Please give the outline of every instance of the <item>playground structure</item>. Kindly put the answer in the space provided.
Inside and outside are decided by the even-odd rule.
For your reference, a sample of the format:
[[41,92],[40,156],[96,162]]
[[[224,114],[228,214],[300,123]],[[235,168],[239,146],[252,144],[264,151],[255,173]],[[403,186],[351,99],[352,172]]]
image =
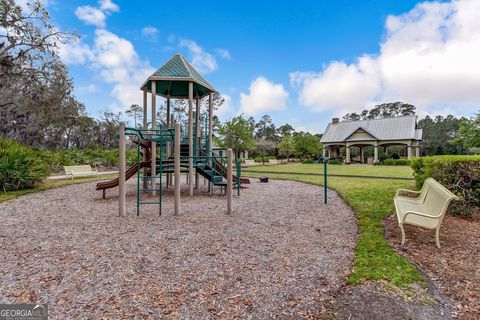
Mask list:
[[[232,190],[234,182],[239,196],[241,184],[249,184],[250,180],[240,177],[240,163],[237,163],[237,177],[233,175],[233,151],[229,149],[226,157],[218,157],[212,151],[212,137],[213,95],[216,91],[181,55],[176,54],[146,80],[140,88],[143,92],[143,124],[142,129],[125,127],[124,122],[120,123],[119,132],[120,159],[119,164],[119,178],[113,180],[98,183],[96,189],[102,191],[105,199],[107,189],[119,186],[119,216],[125,216],[125,181],[137,174],[137,215],[140,215],[140,205],[145,204],[158,204],[160,215],[162,211],[162,199],[163,187],[168,188],[173,186],[175,197],[175,214],[179,214],[180,206],[180,176],[183,172],[187,176],[188,194],[193,197],[195,187],[198,187],[200,175],[208,181],[209,193],[213,194],[215,185],[224,188],[227,196],[227,212],[231,214]],[[188,121],[183,122],[171,112],[171,99],[188,99]],[[126,170],[125,147],[127,135],[137,146],[137,162]],[[166,99],[166,113],[165,122],[157,118],[156,100],[158,95]],[[158,195],[158,202],[151,199],[143,201],[140,194],[149,193],[154,196]],[[207,112],[202,114],[201,109],[202,99],[208,97]],[[151,94],[151,112],[150,123],[148,120],[148,93]],[[195,112],[192,108],[195,99]],[[162,182],[165,175],[165,183]]]

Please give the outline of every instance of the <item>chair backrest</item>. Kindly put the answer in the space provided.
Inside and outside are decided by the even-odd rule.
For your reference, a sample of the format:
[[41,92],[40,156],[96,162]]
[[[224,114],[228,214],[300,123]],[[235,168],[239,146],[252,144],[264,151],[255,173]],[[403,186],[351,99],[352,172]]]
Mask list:
[[424,182],[429,184],[426,194],[424,198],[423,204],[425,208],[429,213],[434,215],[443,217],[448,207],[449,203],[453,200],[458,200],[459,198],[454,194],[434,179],[429,179]]
[[425,199],[425,197],[432,183],[432,181],[436,181],[432,178],[430,177],[425,180],[419,195],[418,200],[423,203]]

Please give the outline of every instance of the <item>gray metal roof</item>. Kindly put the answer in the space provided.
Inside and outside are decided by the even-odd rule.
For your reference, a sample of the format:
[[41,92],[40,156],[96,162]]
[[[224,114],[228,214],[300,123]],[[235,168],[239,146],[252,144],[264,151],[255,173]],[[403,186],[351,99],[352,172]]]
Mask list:
[[[395,117],[370,120],[350,121],[335,123],[330,123],[327,127],[321,139],[321,143],[328,143],[365,140],[405,140],[407,139],[422,140],[422,129],[416,129],[416,116],[406,116],[404,117]],[[362,139],[351,137],[358,129],[363,129],[370,137]]]

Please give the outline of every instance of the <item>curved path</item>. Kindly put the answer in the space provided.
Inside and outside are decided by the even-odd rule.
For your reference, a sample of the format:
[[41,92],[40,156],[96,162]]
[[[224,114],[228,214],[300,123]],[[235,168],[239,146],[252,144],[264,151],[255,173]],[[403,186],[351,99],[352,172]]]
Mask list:
[[323,188],[297,182],[273,180],[266,184],[253,182],[248,189],[242,189],[242,197],[234,199],[234,215],[225,215],[226,201],[224,196],[199,195],[192,198],[182,196],[181,214],[173,217],[173,194],[166,194],[164,204],[164,215],[159,218],[157,205],[144,205],[140,218],[135,215],[135,184],[128,183],[128,218],[117,218],[117,200],[113,197],[103,200],[92,184],[75,185],[28,195],[0,204],[0,244],[2,251],[0,258],[0,303],[39,302],[48,303],[51,318],[130,318],[161,317],[201,319],[212,318],[299,318],[319,314],[322,310],[322,302],[342,286],[352,263],[357,227],[353,212],[334,192],[330,192],[328,205],[323,205]]

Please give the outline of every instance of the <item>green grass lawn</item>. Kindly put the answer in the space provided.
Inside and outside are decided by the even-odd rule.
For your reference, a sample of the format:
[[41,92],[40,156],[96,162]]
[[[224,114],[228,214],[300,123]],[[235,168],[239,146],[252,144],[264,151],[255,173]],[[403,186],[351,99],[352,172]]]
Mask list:
[[[401,178],[412,178],[412,170],[407,166],[382,166],[360,165],[328,165],[328,173],[334,175],[351,175],[355,176],[378,177]],[[319,174],[323,174],[323,165],[317,164],[295,164],[291,165],[259,166],[244,168],[243,171],[246,172],[266,171],[277,172],[313,173]]]
[[[354,268],[348,279],[349,283],[358,284],[366,280],[385,280],[399,287],[404,287],[415,282],[423,283],[423,278],[420,272],[411,264],[395,252],[389,245],[384,236],[384,228],[381,220],[393,212],[393,197],[397,188],[409,188],[414,189],[414,182],[406,180],[396,180],[340,177],[329,177],[329,186],[338,192],[341,197],[352,207],[356,214],[360,229],[360,233],[355,252]],[[301,174],[282,174],[281,172],[300,172],[307,173],[312,172],[319,173],[321,165],[305,165],[261,167],[252,168],[245,175],[256,177],[263,175],[273,178],[293,180],[319,185],[323,184],[323,176],[316,176]],[[355,165],[355,170],[362,170],[376,177],[401,175],[408,178],[409,169],[401,167],[389,167],[371,166],[358,169]],[[332,166],[332,172],[350,172],[354,166]],[[261,169],[280,172],[274,174],[262,174]]]
[[69,179],[63,180],[47,180],[43,183],[36,186],[34,188],[16,191],[6,192],[0,192],[0,202],[10,200],[19,196],[20,196],[36,192],[69,185],[96,181],[105,180],[109,180],[118,177],[118,174],[109,174],[107,175],[100,175],[96,177],[80,177],[73,180]]

